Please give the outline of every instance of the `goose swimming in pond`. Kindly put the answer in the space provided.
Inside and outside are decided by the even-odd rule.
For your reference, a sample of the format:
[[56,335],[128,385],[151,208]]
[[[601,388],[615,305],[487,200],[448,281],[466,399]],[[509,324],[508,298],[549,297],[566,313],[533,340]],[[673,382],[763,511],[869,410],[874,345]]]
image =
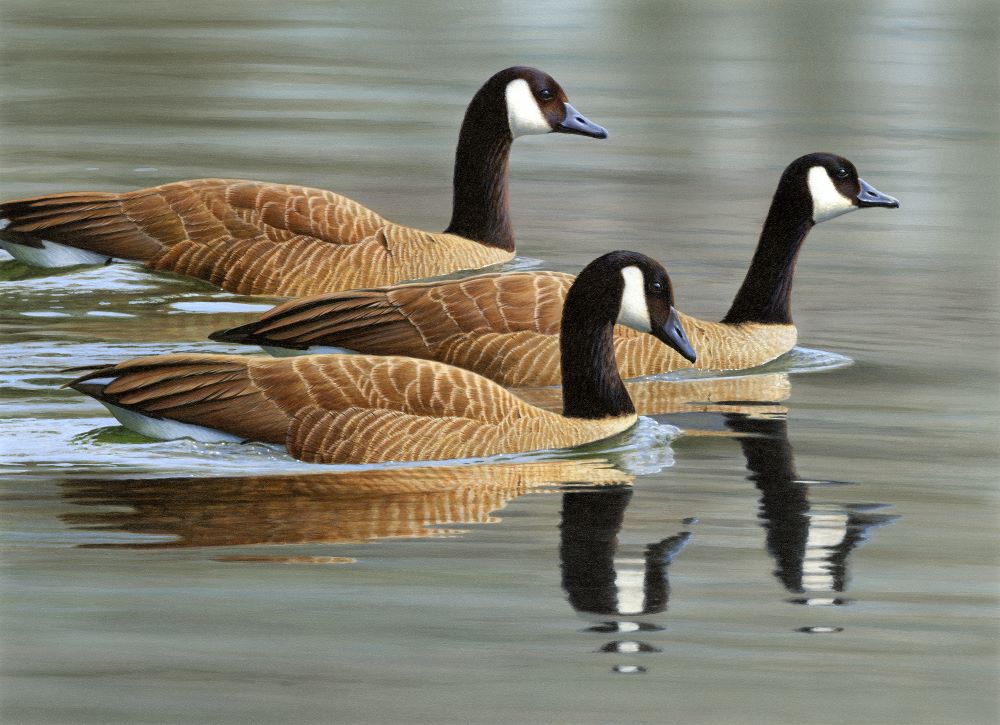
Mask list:
[[[320,296],[289,302],[273,309],[256,322],[211,334],[213,340],[260,345],[277,353],[318,352],[334,347],[372,354],[397,354],[442,361],[474,371],[509,387],[554,385],[560,382],[558,332],[564,298],[574,278],[554,271],[478,275],[464,279],[404,285]],[[723,370],[756,367],[789,351],[798,340],[790,309],[792,280],[797,255],[812,226],[855,209],[871,207],[898,207],[898,200],[881,193],[862,180],[850,160],[830,154],[813,153],[791,162],[781,177],[746,277],[723,321],[716,323],[678,313],[699,358],[694,364],[653,338],[619,326],[613,340],[621,376],[632,378],[692,367]]]
[[530,405],[487,378],[440,362],[412,358],[357,355],[316,355],[279,359],[215,354],[185,354],[145,357],[95,369],[68,385],[103,402],[123,425],[149,437],[239,441],[248,440],[284,444],[292,455],[304,461],[328,463],[362,463],[466,458],[570,447],[606,438],[630,428],[636,421],[635,409],[616,367],[612,339],[616,322],[654,336],[691,361],[696,359],[674,309],[671,283],[663,267],[645,255],[621,251],[606,254],[584,268],[566,294],[560,335],[563,387],[563,413],[557,414]]
[[516,247],[508,209],[508,158],[512,141],[519,136],[555,132],[606,138],[607,132],[576,111],[557,82],[542,71],[527,67],[512,67],[495,74],[476,92],[465,114],[456,151],[452,220],[444,233],[432,233],[396,224],[352,200],[328,191],[259,181],[198,179],[121,193],[71,192],[0,203],[0,245],[17,259],[33,266],[52,267],[104,263],[112,259],[143,261],[151,269],[196,277],[234,293],[295,296],[381,285],[486,266],[511,260]]

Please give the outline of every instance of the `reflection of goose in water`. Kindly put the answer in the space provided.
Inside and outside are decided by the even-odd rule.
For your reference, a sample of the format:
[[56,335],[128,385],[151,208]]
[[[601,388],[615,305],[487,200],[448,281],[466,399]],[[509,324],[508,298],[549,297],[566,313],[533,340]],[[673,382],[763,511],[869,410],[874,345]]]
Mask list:
[[[639,415],[651,415],[688,412],[728,412],[783,413],[787,409],[778,403],[787,399],[790,393],[790,384],[787,372],[766,374],[687,380],[671,380],[626,381],[625,386]],[[515,388],[514,393],[533,405],[558,412],[562,405],[561,388]]]
[[124,510],[64,514],[66,523],[92,530],[171,538],[167,540],[131,542],[125,546],[152,548],[351,543],[391,537],[438,536],[451,533],[430,527],[439,525],[495,522],[491,515],[511,500],[542,485],[569,482],[596,484],[628,484],[632,478],[601,459],[466,466],[383,469],[283,476],[89,480],[64,482],[64,497],[73,504],[92,507],[129,507]]
[[[563,588],[573,609],[593,623],[589,631],[616,634],[655,631],[663,628],[649,618],[666,610],[670,592],[667,567],[688,542],[691,533],[682,532],[646,546],[641,556],[621,555],[617,538],[633,491],[631,487],[612,487],[601,490],[564,492],[560,533],[560,558]],[[599,651],[629,654],[660,651],[657,647],[633,638],[607,642]],[[622,672],[641,672],[643,668],[633,665],[618,665],[614,670]]]
[[810,605],[835,605],[845,602],[839,595],[846,588],[848,554],[868,538],[871,528],[890,523],[899,517],[873,512],[885,506],[880,504],[835,504],[811,505],[808,498],[809,482],[798,478],[795,468],[793,451],[787,436],[787,421],[782,417],[751,417],[740,414],[726,415],[726,425],[739,435],[751,479],[761,492],[760,518],[767,531],[766,544],[777,565],[774,574],[789,592],[806,595],[793,602]]
[[[577,613],[591,622],[588,631],[622,636],[599,647],[599,651],[626,655],[661,651],[655,645],[634,638],[635,633],[652,632],[664,628],[652,620],[667,609],[670,592],[667,568],[691,539],[690,532],[682,531],[647,545],[632,555],[619,551],[618,537],[633,491],[632,487],[611,487],[606,489],[564,492],[560,536],[560,557],[563,588],[570,604]],[[786,411],[779,403],[788,397],[790,386],[786,373],[682,381],[646,381],[625,383],[640,414],[733,411],[757,414]],[[537,388],[515,391],[534,404],[556,408],[559,404],[558,389]],[[632,662],[613,667],[617,673],[642,673],[645,668]]]

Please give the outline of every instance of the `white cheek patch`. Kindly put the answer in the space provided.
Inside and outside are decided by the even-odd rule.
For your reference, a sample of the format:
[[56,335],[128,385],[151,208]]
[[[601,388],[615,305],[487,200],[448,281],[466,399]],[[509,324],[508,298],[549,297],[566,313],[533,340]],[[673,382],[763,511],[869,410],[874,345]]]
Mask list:
[[648,332],[652,330],[646,297],[643,272],[635,265],[622,268],[621,273],[625,283],[617,323],[622,324],[642,332]]
[[807,179],[809,191],[813,202],[813,222],[819,223],[854,210],[858,208],[851,199],[843,196],[836,188],[826,169],[820,166],[815,166],[809,170]]
[[539,107],[527,82],[523,79],[516,79],[508,83],[505,93],[509,127],[513,138],[524,135],[551,133],[552,128]]

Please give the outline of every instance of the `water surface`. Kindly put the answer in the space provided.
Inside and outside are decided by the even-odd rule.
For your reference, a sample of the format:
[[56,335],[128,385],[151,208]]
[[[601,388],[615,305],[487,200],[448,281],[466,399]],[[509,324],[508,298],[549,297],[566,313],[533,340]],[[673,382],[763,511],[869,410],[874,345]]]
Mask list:
[[483,79],[508,64],[532,63],[554,74],[579,110],[610,129],[607,142],[564,136],[519,138],[511,158],[512,208],[521,256],[570,272],[611,247],[645,251],[668,264],[682,310],[719,318],[741,281],[777,176],[801,153],[825,149],[851,157],[867,181],[902,200],[902,209],[861,211],[815,228],[799,259],[793,307],[802,346],[855,361],[849,366],[782,360],[757,377],[647,390],[661,413],[632,435],[557,459],[385,471],[322,471],[265,446],[147,441],[118,428],[97,403],[59,387],[63,368],[170,351],[238,351],[206,340],[208,331],[241,323],[272,300],[235,297],[202,284],[121,264],[51,273],[0,261],[0,315],[6,364],[0,378],[3,521],[2,708],[8,722],[558,722],[979,723],[997,719],[997,469],[998,13],[993,2],[703,3],[495,3],[170,2],[6,1],[2,8],[2,198],[77,189],[124,189],[201,176],[259,178],[335,189],[404,224],[443,229],[449,217],[451,156],[464,106]]

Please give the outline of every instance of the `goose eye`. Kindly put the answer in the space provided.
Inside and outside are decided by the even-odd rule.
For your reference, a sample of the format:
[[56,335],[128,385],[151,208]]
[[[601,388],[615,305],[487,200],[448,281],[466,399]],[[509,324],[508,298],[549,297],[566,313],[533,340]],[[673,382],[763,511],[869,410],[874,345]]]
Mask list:
[[550,89],[545,88],[540,90],[538,94],[539,98],[546,101],[552,99],[554,94]]
[[839,179],[845,179],[849,177],[848,171],[844,168],[838,168],[835,173],[835,177]]
[[656,293],[662,292],[663,288],[662,282],[655,281],[650,284],[650,288],[652,292],[658,292]]

